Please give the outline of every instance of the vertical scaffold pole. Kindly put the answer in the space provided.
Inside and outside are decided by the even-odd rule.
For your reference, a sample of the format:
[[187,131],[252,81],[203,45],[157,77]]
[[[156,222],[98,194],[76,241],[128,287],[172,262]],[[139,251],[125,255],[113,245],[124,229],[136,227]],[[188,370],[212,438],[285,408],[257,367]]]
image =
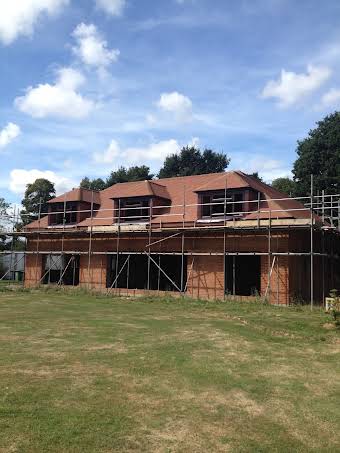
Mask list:
[[41,209],[42,201],[40,197],[39,202],[38,221],[38,233],[37,238],[36,257],[36,281],[39,281],[39,285],[40,283],[40,277],[38,277],[38,272],[39,256],[40,230],[41,213]]
[[120,234],[121,208],[121,200],[119,197],[118,204],[118,229],[117,234],[116,253],[116,270],[115,285],[115,289],[117,289],[118,285],[118,276],[119,256],[120,238]]
[[325,251],[324,236],[324,232],[325,212],[325,192],[326,191],[322,190],[322,222],[321,235],[322,255],[322,300],[324,304],[325,298],[325,257],[324,255]]
[[64,201],[63,220],[63,229],[62,233],[61,250],[61,255],[60,274],[60,284],[62,284],[62,280],[64,268],[64,236],[66,220],[66,207],[67,203],[66,198],[66,193],[65,193],[64,197]]
[[[92,189],[91,202],[91,215],[90,219],[91,219],[89,239],[88,256],[88,273],[87,271],[88,277],[88,287],[90,290],[91,286],[92,278],[90,278],[91,268],[92,245],[93,223],[93,219],[94,199],[94,192]],[[93,272],[92,275],[93,277]]]
[[223,286],[224,288],[223,293],[223,297],[224,301],[226,297],[227,283],[227,276],[226,255],[226,221],[227,201],[227,175],[225,175],[225,179],[224,198],[224,218],[223,239],[223,270],[224,282]]
[[160,276],[161,262],[161,255],[159,255],[158,258],[158,280],[157,284],[158,294],[160,290],[160,280],[161,274]]
[[127,295],[129,295],[129,284],[130,268],[130,255],[128,255],[127,270],[127,278],[126,283],[127,291]]
[[[23,286],[25,286],[26,274],[26,259],[27,243],[27,239],[25,238],[24,252],[23,275]],[[18,208],[17,220],[18,224],[20,221],[20,212]]]
[[[153,207],[153,201],[151,197],[149,204],[149,244],[151,244],[152,232],[152,227]],[[150,291],[150,283],[151,263],[150,256],[151,252],[151,248],[149,248],[148,260],[147,269],[147,290]]]
[[15,228],[16,210],[16,206],[14,206],[13,216],[12,231],[11,249],[10,260],[10,266],[9,279],[12,280],[13,268],[12,270],[13,265],[13,261],[14,245],[14,234]]
[[322,199],[321,197],[322,201],[322,223],[324,223],[325,219],[325,203],[324,205],[325,199],[325,192],[326,191],[322,190]]
[[313,278],[314,278],[313,274],[314,268],[313,270],[314,262],[314,254],[313,233],[313,226],[314,222],[313,209],[313,175],[311,175],[310,182],[310,205],[311,209],[310,214],[310,265],[310,306],[311,310],[313,310],[314,300],[314,284]]
[[233,296],[237,295],[236,294],[236,257],[237,256],[233,255],[232,260],[233,267],[232,268],[233,285],[232,292]]
[[185,226],[186,214],[186,188],[184,184],[183,186],[183,216],[182,218],[183,222],[182,226],[183,226],[181,245],[181,290],[182,296],[184,293],[184,289],[185,291],[184,284],[184,257],[185,235],[184,230]]
[[271,297],[271,272],[272,263],[271,262],[271,210],[269,209],[268,229],[268,289],[269,301]]

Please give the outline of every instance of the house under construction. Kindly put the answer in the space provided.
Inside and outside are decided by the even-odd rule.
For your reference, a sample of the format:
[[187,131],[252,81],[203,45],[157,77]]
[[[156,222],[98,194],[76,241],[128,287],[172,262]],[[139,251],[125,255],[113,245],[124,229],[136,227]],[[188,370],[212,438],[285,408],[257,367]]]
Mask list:
[[123,295],[168,292],[206,299],[245,298],[262,297],[274,304],[289,304],[295,301],[321,303],[332,288],[340,288],[339,246],[339,222],[340,208],[339,197],[313,193],[313,183],[310,197],[292,199],[255,178],[238,171],[230,172],[116,184],[100,192],[83,189],[75,189],[51,200],[47,213],[41,212],[38,219],[26,226],[20,234],[28,239],[25,257],[25,286],[30,287],[42,284],[74,285]]

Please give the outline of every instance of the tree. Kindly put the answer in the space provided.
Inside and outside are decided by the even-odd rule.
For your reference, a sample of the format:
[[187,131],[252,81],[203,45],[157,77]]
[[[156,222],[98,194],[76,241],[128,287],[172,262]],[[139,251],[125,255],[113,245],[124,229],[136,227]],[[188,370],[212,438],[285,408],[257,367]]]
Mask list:
[[21,216],[23,225],[25,225],[38,218],[39,211],[42,213],[46,213],[48,207],[47,202],[52,199],[55,195],[55,188],[53,183],[48,180],[43,178],[38,178],[33,183],[27,184],[26,189],[22,203],[24,208],[21,212]]
[[[12,217],[7,218],[8,210],[10,207],[10,203],[7,203],[4,198],[0,197],[0,251],[7,250],[11,250],[11,249],[19,251],[24,250],[25,246],[25,241],[21,238],[8,235],[8,231],[12,231],[13,227],[14,218]],[[15,223],[14,229],[17,230]],[[0,270],[0,278],[1,276],[1,269]],[[0,260],[1,261],[1,256]],[[0,266],[1,267],[1,262]]]
[[10,206],[10,204],[6,202],[4,198],[0,197],[0,250],[4,250],[6,247],[6,243],[8,239],[5,233],[6,224],[8,223],[7,219],[5,216],[7,215],[7,211]]
[[271,186],[278,191],[291,196],[295,196],[296,190],[296,184],[293,180],[288,177],[280,177],[273,180]]
[[254,172],[248,175],[260,181],[261,182],[263,182],[263,178],[260,176],[258,172]]
[[10,206],[10,204],[6,202],[4,198],[0,197],[0,215],[3,216],[7,214],[7,211]]
[[199,148],[186,146],[182,148],[179,154],[172,154],[166,157],[163,165],[158,174],[159,178],[164,178],[176,176],[183,176],[223,172],[229,164],[230,160],[224,153],[218,153],[206,148],[203,152]]
[[91,190],[98,190],[98,191],[102,190],[106,188],[106,184],[104,180],[101,178],[94,179],[90,180],[88,177],[84,177],[81,181],[80,183],[80,187],[83,188]]
[[298,157],[294,164],[293,171],[297,195],[305,196],[310,193],[310,186],[311,182],[310,175],[313,174],[313,185],[314,193],[324,190],[329,194],[340,193],[340,112],[335,112],[317,123],[317,128],[310,130],[306,140],[298,141],[297,152]]
[[135,166],[128,168],[128,169],[122,166],[115,171],[112,171],[108,178],[106,180],[106,187],[109,187],[115,184],[120,183],[135,181],[151,180],[154,175],[150,173],[150,168],[144,165],[140,166]]

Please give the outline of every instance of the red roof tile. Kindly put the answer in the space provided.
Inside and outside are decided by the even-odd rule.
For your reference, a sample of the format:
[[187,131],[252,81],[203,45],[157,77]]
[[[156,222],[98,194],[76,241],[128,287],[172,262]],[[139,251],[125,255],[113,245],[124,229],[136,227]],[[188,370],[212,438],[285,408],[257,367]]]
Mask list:
[[122,198],[139,197],[149,196],[153,197],[157,197],[165,199],[170,199],[170,196],[165,186],[158,183],[154,181],[147,180],[145,181],[141,181],[125,183],[119,183],[107,189],[110,194],[109,198],[116,199]]
[[[291,199],[259,180],[240,171],[231,171],[231,172],[168,178],[157,180],[122,183],[114,185],[100,192],[95,192],[95,203],[100,206],[95,212],[92,222],[93,226],[105,226],[114,224],[114,216],[113,211],[114,203],[113,199],[129,197],[137,197],[148,196],[163,199],[165,207],[161,210],[157,205],[153,209],[153,223],[162,224],[171,223],[194,222],[199,219],[199,193],[204,191],[230,189],[248,188],[261,193],[260,207],[261,213],[259,218],[309,218],[311,212],[298,201]],[[91,201],[92,191],[76,189],[66,194],[66,201]],[[243,219],[254,219],[258,217],[258,212],[246,213]],[[77,227],[85,227],[92,224],[89,218],[79,223]],[[64,195],[50,201],[64,201]],[[251,211],[257,211],[257,204],[253,202]],[[167,200],[171,200],[171,205],[167,206]],[[185,204],[185,216],[183,206]]]
[[99,192],[83,188],[74,188],[74,189],[50,200],[48,203],[65,202],[74,201],[82,201],[90,203],[92,202],[92,195],[94,204],[100,204],[100,199]]

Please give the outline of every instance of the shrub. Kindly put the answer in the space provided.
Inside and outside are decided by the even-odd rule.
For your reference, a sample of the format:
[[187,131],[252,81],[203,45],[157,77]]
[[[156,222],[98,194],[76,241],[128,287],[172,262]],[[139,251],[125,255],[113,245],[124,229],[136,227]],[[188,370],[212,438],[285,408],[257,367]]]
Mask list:
[[336,289],[332,289],[330,292],[330,296],[333,300],[332,304],[330,308],[330,313],[335,323],[338,325],[340,324],[339,320],[340,314],[340,297],[338,294]]

